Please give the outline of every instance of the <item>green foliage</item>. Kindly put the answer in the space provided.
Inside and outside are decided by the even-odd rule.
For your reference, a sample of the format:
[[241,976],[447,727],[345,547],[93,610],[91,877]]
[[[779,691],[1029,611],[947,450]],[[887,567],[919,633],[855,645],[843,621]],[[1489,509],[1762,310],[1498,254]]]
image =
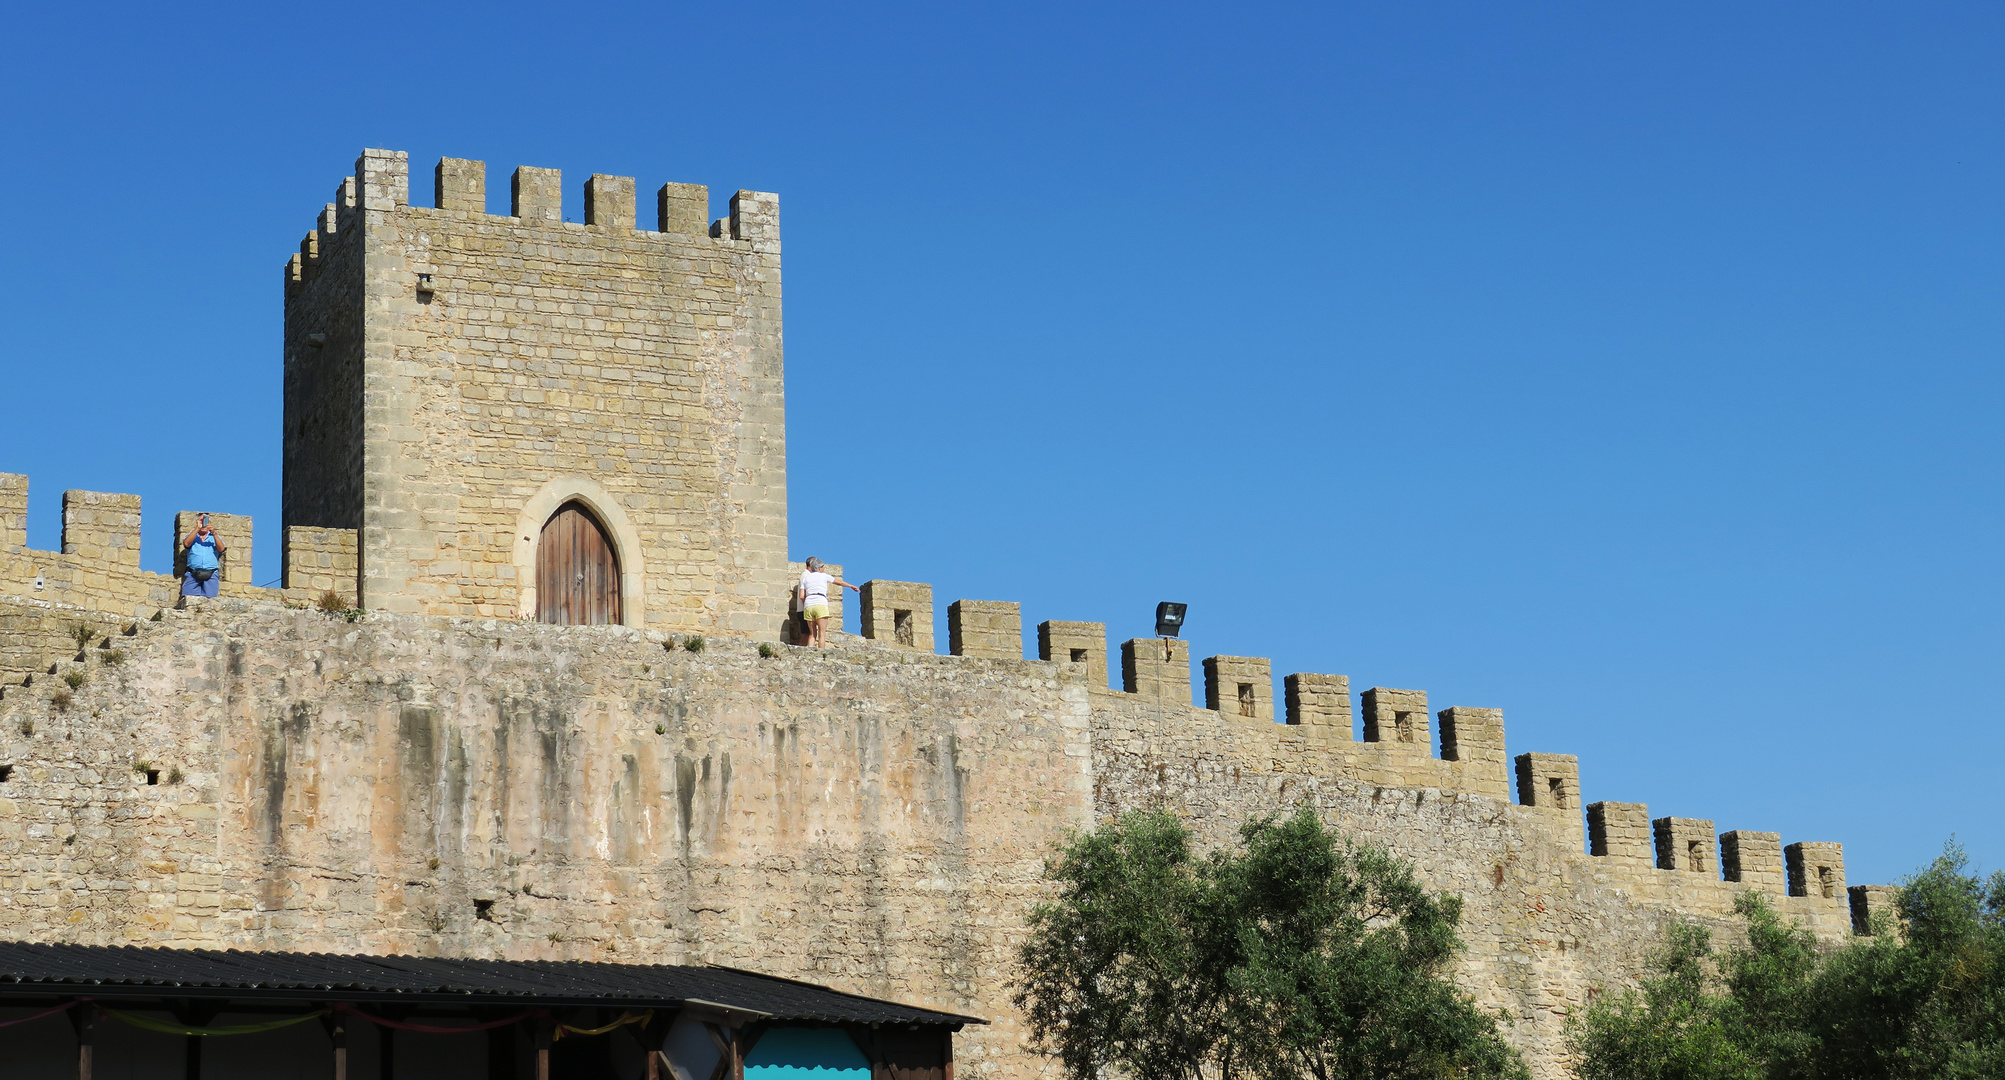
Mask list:
[[79,689],[89,680],[86,672],[80,669],[72,669],[64,672],[62,679],[69,688],[73,690]]
[[1523,1077],[1526,1069],[1497,1033],[1497,1023],[1444,979],[1458,948],[1459,899],[1427,893],[1404,866],[1379,848],[1346,842],[1306,808],[1290,819],[1259,819],[1242,828],[1243,851],[1197,857],[1183,823],[1167,813],[1131,813],[1100,829],[1074,838],[1046,871],[1061,886],[1058,900],[1034,908],[1015,998],[1041,1048],[1055,1054],[1072,1080],[1087,1080],[1110,1072],[1140,1080],[1348,1080],[1352,1078]]
[[767,642],[761,642],[758,646],[758,654],[763,658],[773,658],[778,656],[778,652],[772,644]]
[[685,650],[691,653],[698,653],[702,652],[705,646],[705,641],[703,637],[699,636],[691,636],[683,641],[682,646]]
[[1873,935],[1824,951],[1807,931],[1786,924],[1756,893],[1743,894],[1735,908],[1746,924],[1746,942],[1717,953],[1701,926],[1676,925],[1639,988],[1595,1004],[1568,1031],[1582,1080],[1798,1080],[1909,1080],[2005,1076],[2005,874],[1982,882],[1966,873],[1962,850],[1952,845],[1934,863],[1901,885],[1895,919],[1882,921]]
[[346,601],[339,593],[332,589],[324,590],[317,599],[317,608],[321,613],[338,616],[345,616],[350,607]]
[[96,629],[84,623],[75,623],[70,630],[70,634],[80,648],[86,647],[97,635]]
[[52,707],[59,712],[67,712],[74,703],[74,697],[70,690],[64,689],[58,689],[52,693],[50,700]]

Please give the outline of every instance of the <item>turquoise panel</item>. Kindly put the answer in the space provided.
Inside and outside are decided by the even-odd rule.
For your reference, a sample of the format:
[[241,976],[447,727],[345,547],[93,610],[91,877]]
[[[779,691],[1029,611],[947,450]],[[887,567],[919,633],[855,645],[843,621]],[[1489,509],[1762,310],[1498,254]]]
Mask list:
[[829,1028],[777,1028],[766,1031],[745,1060],[744,1080],[870,1080],[869,1062],[844,1030]]

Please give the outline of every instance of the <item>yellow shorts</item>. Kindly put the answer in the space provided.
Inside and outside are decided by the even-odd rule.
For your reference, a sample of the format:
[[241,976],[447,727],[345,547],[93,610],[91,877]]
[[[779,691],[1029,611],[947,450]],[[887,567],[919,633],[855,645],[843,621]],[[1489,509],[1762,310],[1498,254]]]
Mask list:
[[811,605],[803,609],[802,614],[804,619],[810,622],[822,620],[829,616],[829,605]]

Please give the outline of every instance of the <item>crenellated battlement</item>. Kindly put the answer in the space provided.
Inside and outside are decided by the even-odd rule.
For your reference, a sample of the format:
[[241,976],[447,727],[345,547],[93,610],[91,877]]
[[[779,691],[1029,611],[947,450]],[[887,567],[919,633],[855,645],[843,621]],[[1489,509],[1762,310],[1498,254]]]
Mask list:
[[[1258,727],[1232,727],[1234,733],[1295,728],[1316,738],[1287,743],[1295,752],[1319,754],[1333,774],[1508,800],[1548,818],[1567,846],[1615,875],[1643,873],[1645,881],[1673,889],[1703,881],[1750,888],[1794,902],[1850,901],[1844,883],[1841,845],[1821,843],[1790,844],[1787,873],[1779,834],[1742,830],[1716,833],[1712,820],[1651,816],[1645,804],[1585,800],[1578,757],[1530,751],[1507,759],[1502,710],[1454,706],[1430,715],[1426,691],[1372,686],[1358,693],[1356,732],[1349,678],[1340,674],[1292,673],[1282,677],[1285,725],[1275,724],[1275,682],[1268,659],[1220,654],[1202,659],[1203,705],[1193,706],[1189,643],[1175,638],[1136,638],[1122,643],[1119,690],[1106,687],[1107,668],[1093,663],[1106,650],[1104,623],[1048,621],[1038,624],[1036,654],[1044,662],[1081,665],[1090,688],[1157,706],[1177,706]],[[919,582],[866,583],[863,640],[908,652],[933,653],[931,587]],[[1020,610],[1011,602],[956,600],[949,605],[950,655],[1007,659],[1023,655]],[[1432,753],[1437,729],[1440,754]]]
[[346,226],[354,227],[359,211],[441,213],[496,223],[511,222],[521,227],[582,228],[607,233],[634,233],[667,241],[717,240],[770,246],[779,240],[778,199],[773,193],[739,190],[730,197],[728,215],[713,220],[708,217],[709,191],[706,185],[669,182],[656,189],[656,217],[652,229],[643,229],[638,220],[638,182],[633,177],[593,173],[581,187],[576,221],[566,214],[562,170],[519,165],[509,176],[510,209],[506,215],[489,214],[485,161],[443,157],[433,166],[434,194],[431,207],[411,205],[408,161],[404,151],[371,150],[358,157],[355,175],[344,178],[285,267],[289,295],[318,276],[319,260]]
[[73,490],[63,492],[61,549],[47,552],[27,547],[28,476],[0,472],[0,595],[23,597],[81,611],[123,618],[144,617],[181,603],[180,586],[186,567],[181,540],[193,532],[205,513],[222,542],[219,595],[249,599],[312,601],[328,590],[353,601],[356,578],[355,530],[291,529],[286,538],[287,566],[276,587],[258,586],[253,565],[254,523],[250,516],[211,511],[177,510],[155,534],[156,552],[166,556],[173,570],[164,574],[141,570],[142,541],[146,533],[139,495]]

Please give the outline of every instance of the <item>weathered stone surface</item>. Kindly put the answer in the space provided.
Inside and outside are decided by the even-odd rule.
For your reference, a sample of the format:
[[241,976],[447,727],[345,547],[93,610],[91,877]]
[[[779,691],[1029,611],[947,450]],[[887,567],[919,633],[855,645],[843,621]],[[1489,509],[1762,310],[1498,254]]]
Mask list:
[[[1671,918],[1697,917],[1725,925],[1737,883],[1585,854],[1564,814],[1507,803],[1502,755],[1450,762],[1397,743],[1355,743],[1322,725],[1285,725],[1099,688],[1084,664],[934,655],[838,635],[835,648],[759,656],[752,641],[722,638],[693,654],[656,631],[369,613],[357,622],[269,602],[225,599],[112,628],[122,661],[63,660],[88,676],[68,710],[53,709],[46,679],[0,698],[0,761],[13,766],[0,803],[0,936],[41,940],[728,963],[988,1016],[997,1023],[961,1033],[960,1067],[982,1077],[1029,1077],[1041,1070],[1007,1001],[1026,908],[1045,891],[1040,866],[1065,834],[1131,808],[1168,807],[1188,819],[1206,843],[1229,843],[1248,817],[1311,805],[1336,825],[1415,860],[1428,884],[1463,896],[1469,949],[1457,976],[1485,1005],[1504,1011],[1541,1076],[1559,1076],[1565,1011],[1633,976]],[[1840,891],[1777,901],[1827,938],[1851,931],[1851,901]],[[61,621],[71,610],[0,598],[0,613]]]

